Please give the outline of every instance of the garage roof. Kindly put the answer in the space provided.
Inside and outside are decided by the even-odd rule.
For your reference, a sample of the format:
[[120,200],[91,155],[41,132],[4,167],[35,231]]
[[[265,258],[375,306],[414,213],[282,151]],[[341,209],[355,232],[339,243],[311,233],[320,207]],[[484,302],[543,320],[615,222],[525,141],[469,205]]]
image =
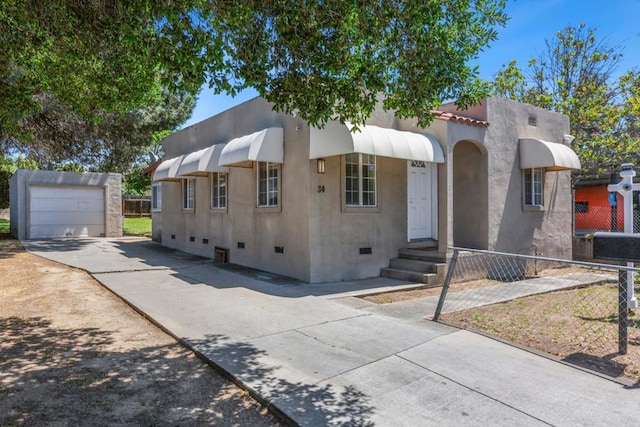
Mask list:
[[311,128],[310,159],[340,155],[350,153],[359,153],[410,160],[415,160],[439,163],[444,163],[444,154],[437,139],[430,134],[402,131],[370,125],[360,126],[359,131],[351,132],[351,124],[343,125],[338,122],[328,122],[324,129]]

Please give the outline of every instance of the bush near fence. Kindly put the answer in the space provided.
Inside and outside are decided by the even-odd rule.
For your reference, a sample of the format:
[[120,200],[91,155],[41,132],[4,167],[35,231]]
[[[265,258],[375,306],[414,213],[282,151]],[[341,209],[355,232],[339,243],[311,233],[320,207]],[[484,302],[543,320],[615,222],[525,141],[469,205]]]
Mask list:
[[[618,284],[620,271],[640,271],[632,268],[519,255],[502,254],[488,251],[456,249],[448,272],[434,320],[462,328],[475,330],[555,355],[565,360],[617,377],[640,381],[640,314],[627,311],[626,290],[622,296]],[[620,336],[623,330],[626,336]]]

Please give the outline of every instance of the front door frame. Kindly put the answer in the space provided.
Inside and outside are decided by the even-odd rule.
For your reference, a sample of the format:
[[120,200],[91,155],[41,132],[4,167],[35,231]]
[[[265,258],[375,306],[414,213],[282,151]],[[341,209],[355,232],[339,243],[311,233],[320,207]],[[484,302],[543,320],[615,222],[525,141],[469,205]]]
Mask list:
[[[437,241],[438,237],[438,185],[437,172],[438,168],[436,163],[411,160],[407,160],[407,242],[432,239]],[[412,210],[411,208],[412,200],[410,196],[412,193],[411,182],[411,173],[413,169],[419,170],[424,168],[427,170],[427,178],[430,182],[424,188],[427,193],[426,197],[430,198],[431,210],[429,221],[430,221],[430,235],[422,236],[412,236],[411,231],[412,220],[411,215]],[[413,163],[424,165],[416,167]]]

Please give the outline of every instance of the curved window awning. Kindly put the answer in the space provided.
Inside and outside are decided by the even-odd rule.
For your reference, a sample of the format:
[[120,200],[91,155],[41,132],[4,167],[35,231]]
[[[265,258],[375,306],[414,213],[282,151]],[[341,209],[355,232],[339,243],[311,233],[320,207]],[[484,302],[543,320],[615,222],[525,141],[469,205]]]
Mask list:
[[165,160],[161,163],[155,171],[153,177],[153,181],[174,181],[179,179],[178,174],[178,170],[184,157],[185,156],[180,156]]
[[354,133],[350,132],[350,126],[343,125],[338,122],[329,122],[324,129],[311,128],[310,139],[310,159],[320,158],[353,153],[359,153],[410,160],[414,160],[439,163],[444,163],[444,154],[437,139],[432,135],[398,130],[369,125],[361,126],[359,130]]
[[551,142],[530,138],[524,138],[519,140],[520,157],[520,169],[539,168],[545,168],[550,171],[557,171],[575,169],[580,169],[581,165],[577,155],[570,147],[560,143]]
[[182,161],[178,169],[177,174],[179,176],[205,176],[213,172],[227,173],[230,169],[219,165],[219,159],[225,144],[217,144],[201,150],[196,151],[185,156]]
[[279,127],[270,127],[257,132],[234,139],[225,145],[221,152],[219,162],[219,166],[246,167],[251,167],[253,161],[259,161],[277,163],[283,163],[284,152],[283,151],[283,128]]

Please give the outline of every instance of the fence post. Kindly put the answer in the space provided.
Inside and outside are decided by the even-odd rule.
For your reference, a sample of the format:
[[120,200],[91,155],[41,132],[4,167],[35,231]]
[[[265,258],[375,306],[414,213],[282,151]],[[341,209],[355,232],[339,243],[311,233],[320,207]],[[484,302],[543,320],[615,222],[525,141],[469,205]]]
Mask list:
[[619,351],[620,354],[627,354],[628,313],[627,300],[627,279],[628,275],[626,269],[620,269],[619,272],[618,299],[618,329]]
[[458,249],[454,249],[452,258],[451,258],[441,293],[436,309],[436,310],[432,320],[437,321],[441,313],[448,290],[453,274],[457,262],[458,254]]

